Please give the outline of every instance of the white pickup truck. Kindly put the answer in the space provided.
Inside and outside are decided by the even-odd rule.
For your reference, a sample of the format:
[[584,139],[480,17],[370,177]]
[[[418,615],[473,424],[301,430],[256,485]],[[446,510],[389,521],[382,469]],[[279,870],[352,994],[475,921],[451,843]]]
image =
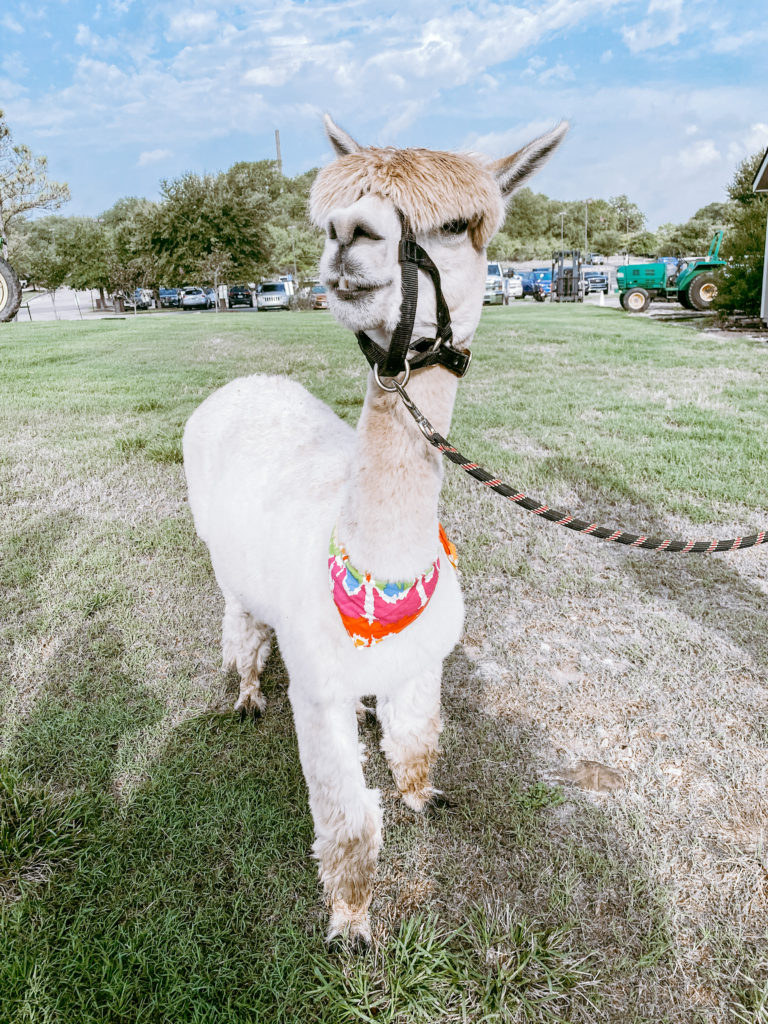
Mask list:
[[504,304],[506,295],[505,280],[501,264],[497,262],[489,262],[487,265],[487,272],[484,297],[484,304]]

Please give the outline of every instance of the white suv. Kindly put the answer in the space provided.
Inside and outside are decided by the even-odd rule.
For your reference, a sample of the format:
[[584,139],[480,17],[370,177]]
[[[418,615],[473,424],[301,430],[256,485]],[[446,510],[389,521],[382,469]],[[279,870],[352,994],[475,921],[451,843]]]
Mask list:
[[256,305],[258,311],[273,309],[290,309],[290,296],[285,282],[280,281],[264,282],[259,285],[256,297]]

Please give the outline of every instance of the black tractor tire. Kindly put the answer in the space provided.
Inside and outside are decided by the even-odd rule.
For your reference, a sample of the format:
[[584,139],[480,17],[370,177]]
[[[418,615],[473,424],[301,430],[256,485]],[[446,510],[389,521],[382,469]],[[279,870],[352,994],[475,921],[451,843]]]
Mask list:
[[535,290],[533,298],[534,297],[535,301],[544,303],[545,299],[545,296],[542,290]]
[[693,309],[704,311],[711,309],[713,301],[717,294],[717,285],[715,275],[707,272],[702,272],[693,279],[688,287],[688,298]]
[[686,288],[681,291],[679,291],[677,297],[679,302],[684,308],[689,310],[693,310],[694,308],[691,302],[689,294],[689,290],[690,289]]
[[0,322],[10,321],[16,314],[21,302],[21,285],[15,272],[7,262],[0,258]]
[[634,287],[626,290],[621,296],[623,308],[627,311],[633,313],[645,312],[650,304],[651,298],[649,294],[645,289],[638,287]]

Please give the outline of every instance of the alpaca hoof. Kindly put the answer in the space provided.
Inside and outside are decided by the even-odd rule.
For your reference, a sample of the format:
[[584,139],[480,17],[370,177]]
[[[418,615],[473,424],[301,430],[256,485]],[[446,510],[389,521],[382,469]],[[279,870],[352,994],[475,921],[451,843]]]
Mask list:
[[369,949],[371,944],[370,939],[360,934],[353,935],[340,933],[326,940],[328,951],[334,954],[341,954],[347,952],[353,955],[362,955]]
[[454,806],[452,802],[442,791],[431,788],[417,792],[414,791],[401,793],[401,799],[409,808],[418,813],[426,812],[426,813]]
[[241,687],[240,694],[234,706],[234,711],[240,712],[241,720],[247,717],[259,719],[266,709],[266,700],[261,692],[258,684],[254,685],[250,685]]
[[326,940],[327,946],[335,951],[346,949],[355,952],[360,952],[370,946],[372,940],[370,922],[367,912],[363,911],[351,911],[347,905],[340,900],[331,915]]
[[454,808],[456,803],[447,796],[447,795],[440,791],[436,791],[426,803],[424,810],[428,813],[441,810]]
[[247,720],[254,722],[260,719],[262,715],[261,710],[257,707],[248,708],[244,707],[240,707],[238,714],[241,723]]

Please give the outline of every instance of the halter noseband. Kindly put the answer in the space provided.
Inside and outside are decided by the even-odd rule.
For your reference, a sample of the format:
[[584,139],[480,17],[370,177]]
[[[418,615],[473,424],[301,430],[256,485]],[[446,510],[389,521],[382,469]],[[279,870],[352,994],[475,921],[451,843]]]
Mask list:
[[[399,321],[393,333],[389,348],[384,350],[363,332],[356,332],[359,345],[369,364],[377,373],[377,377],[393,378],[406,371],[440,364],[461,378],[466,373],[471,360],[471,354],[454,348],[450,313],[441,288],[439,270],[426,252],[416,241],[412,232],[404,225],[398,252],[402,281],[402,297]],[[435,291],[436,305],[437,334],[436,338],[422,338],[412,341],[418,294],[418,274],[419,268],[430,276]]]

